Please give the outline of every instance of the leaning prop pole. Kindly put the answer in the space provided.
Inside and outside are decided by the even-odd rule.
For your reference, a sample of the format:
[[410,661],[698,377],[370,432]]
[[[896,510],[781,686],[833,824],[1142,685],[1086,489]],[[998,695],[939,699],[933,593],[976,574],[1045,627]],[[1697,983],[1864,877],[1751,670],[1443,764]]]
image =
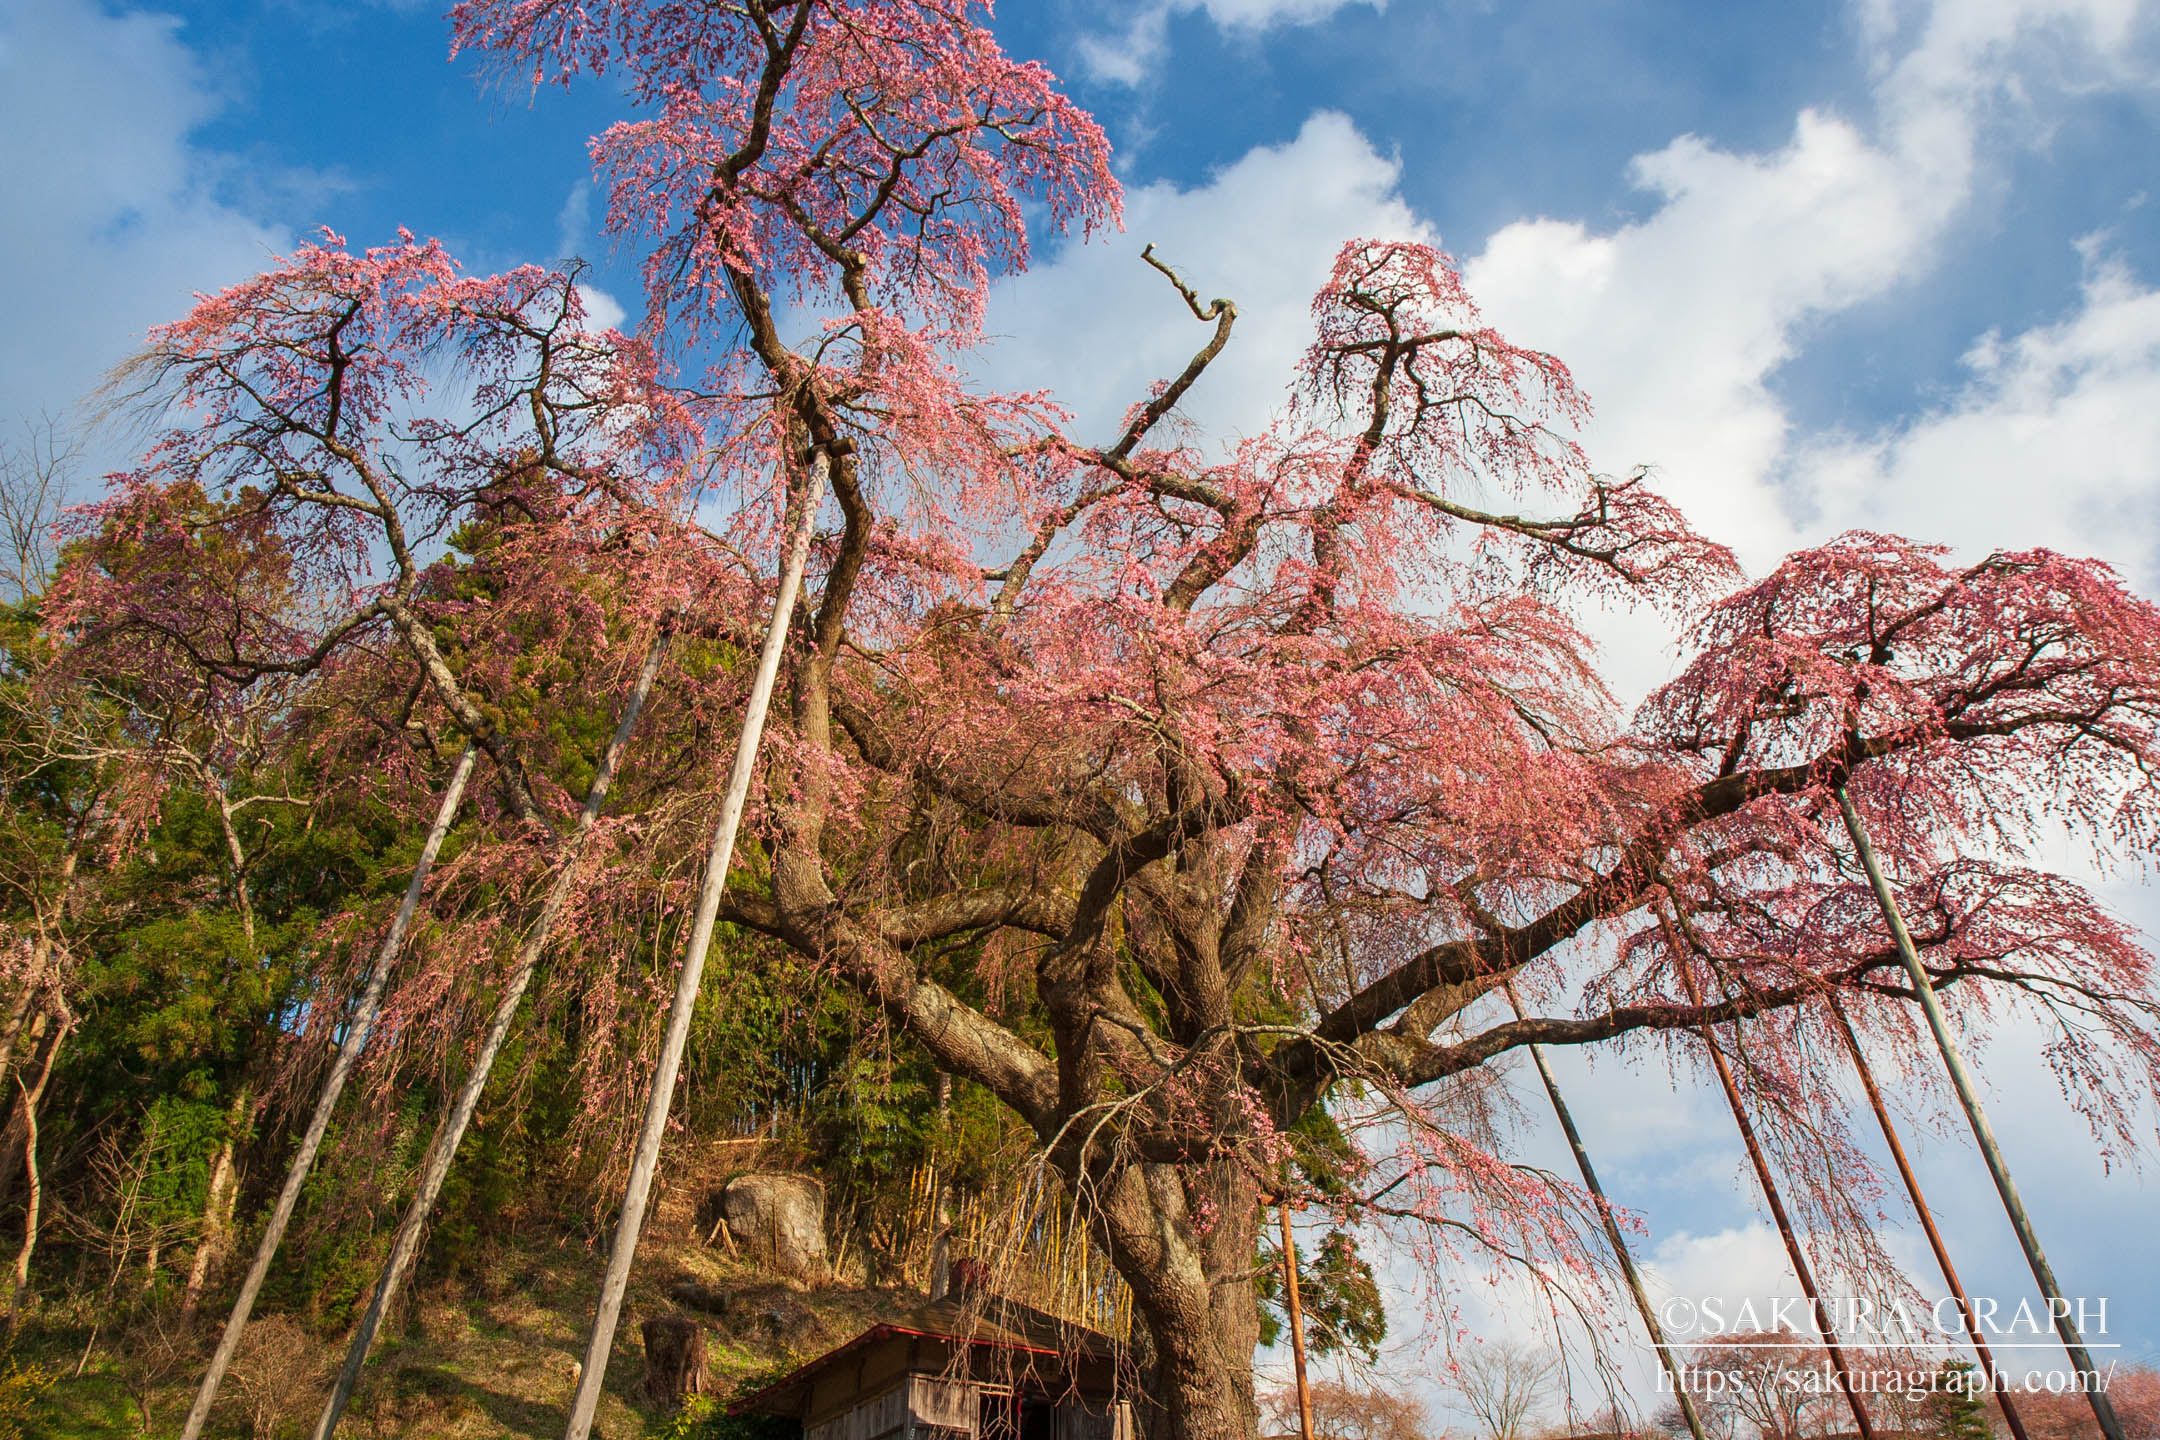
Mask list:
[[1834,787],[1841,814],[1915,992],[1921,1004],[1971,1128],[2070,1359],[2079,1372],[2090,1407],[2107,1440],[2125,1440],[2125,1432],[2075,1322],[2020,1197],[1970,1075],[1948,1027],[1947,1019],[1876,857],[1866,831],[1843,783]]
[[[1602,1225],[1661,1365],[1673,1386],[1675,1397],[1693,1440],[1709,1440],[1630,1252],[1615,1218],[1613,1207],[1598,1178],[1583,1141],[1540,1046],[1530,1044],[1529,1051],[1584,1182],[1597,1204]],[[1510,1004],[1519,1020],[1525,1017],[1511,981],[1504,985]],[[2027,1440],[2021,1433],[2015,1440]]]
[[303,1138],[290,1164],[288,1175],[183,1428],[181,1440],[198,1440],[291,1217],[349,1075],[370,1036],[391,971],[435,861],[459,807],[476,760],[477,747],[468,742],[445,791],[402,902],[376,954]]
[[584,850],[611,788],[612,779],[657,676],[670,637],[664,628],[652,643],[612,737],[600,758],[583,809],[559,859],[556,875],[532,930],[522,943],[515,968],[505,984],[473,1066],[430,1149],[418,1191],[410,1203],[369,1304],[349,1344],[348,1353],[313,1433],[313,1440],[330,1440],[351,1398],[375,1336],[388,1309],[409,1274],[429,1218],[488,1081],[492,1069],[551,936],[552,929],[572,891]]
[[[1855,1421],[1860,1440],[1876,1440],[1876,1433],[1853,1382],[1843,1349],[1828,1318],[1814,1278],[1738,1088],[1712,1027],[1706,1022],[1698,1027],[1700,1037],[1708,1048],[1713,1065],[1798,1280],[1808,1301],[1816,1330],[1824,1344]],[[1703,1002],[1693,976],[1682,963],[1680,972],[1690,1003],[1700,1008]]]
[[1299,1290],[1298,1261],[1287,1199],[1277,1196],[1277,1202],[1284,1276],[1286,1308],[1290,1324],[1299,1410],[1301,1440],[1315,1440],[1315,1435],[1307,1370],[1307,1357],[1302,1306]]
[[746,709],[727,788],[704,874],[689,940],[670,1009],[666,1035],[648,1099],[574,1400],[565,1431],[566,1440],[587,1440],[594,1419],[655,1172],[680,1065],[753,768],[827,478],[828,459],[822,450],[814,456]]
[[2000,1381],[1991,1350],[1983,1339],[1975,1306],[1958,1275],[1886,1107],[1857,1036],[1834,992],[1828,996],[1831,1010],[1846,1041],[1875,1116],[1916,1211],[1944,1279],[1959,1304],[1984,1375],[2001,1408],[2014,1440],[2029,1440],[2006,1385]]

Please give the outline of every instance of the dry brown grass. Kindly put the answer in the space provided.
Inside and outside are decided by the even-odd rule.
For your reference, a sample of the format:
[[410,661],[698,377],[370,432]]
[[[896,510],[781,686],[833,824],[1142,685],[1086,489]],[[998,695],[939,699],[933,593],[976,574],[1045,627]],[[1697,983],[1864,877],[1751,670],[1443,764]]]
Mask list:
[[323,1349],[294,1318],[275,1314],[250,1323],[227,1377],[233,1396],[245,1410],[253,1440],[276,1440],[303,1427],[315,1413],[327,1368]]

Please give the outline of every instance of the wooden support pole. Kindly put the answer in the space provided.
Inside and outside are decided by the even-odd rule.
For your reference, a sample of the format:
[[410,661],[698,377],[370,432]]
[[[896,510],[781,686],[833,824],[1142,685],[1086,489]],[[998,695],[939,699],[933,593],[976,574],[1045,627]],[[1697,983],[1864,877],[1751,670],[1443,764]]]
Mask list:
[[[1717,1075],[1797,1277],[1810,1304],[1811,1315],[1855,1419],[1860,1440],[1876,1440],[1876,1433],[1854,1385],[1844,1352],[1827,1317],[1816,1283],[1732,1074],[1710,1024],[1704,1023],[1697,1028],[1709,1051]],[[1700,1008],[1702,1002],[1697,985],[1683,962],[1678,968],[1690,1002]]]
[[402,902],[379,947],[310,1120],[248,1272],[183,1428],[181,1440],[199,1440],[223,1377],[233,1357],[351,1071],[372,1032],[384,990],[436,858],[459,807],[477,755],[477,747],[468,742],[445,791]]
[[1979,1099],[1976,1086],[1950,1033],[1947,1019],[1878,862],[1865,829],[1843,783],[1834,788],[1841,815],[1941,1053],[1970,1126],[2069,1358],[2080,1373],[2088,1402],[2106,1440],[2125,1440],[2125,1433],[2041,1246]]
[[1288,1204],[1278,1196],[1278,1213],[1284,1274],[1286,1306],[1290,1325],[1302,1440],[1315,1440],[1307,1367],[1303,1316],[1299,1290],[1297,1255]]
[[[1670,1381],[1692,1440],[1709,1440],[1660,1323],[1655,1314],[1629,1248],[1615,1218],[1610,1201],[1600,1183],[1581,1136],[1539,1045],[1527,1047],[1567,1140],[1579,1172],[1597,1204],[1603,1229],[1661,1364]],[[1524,1014],[1511,982],[1504,985],[1510,1004],[1519,1020]]]
[[368,1306],[350,1342],[348,1352],[313,1433],[313,1440],[330,1440],[348,1403],[382,1320],[415,1261],[423,1233],[462,1140],[484,1092],[489,1076],[550,938],[553,926],[571,894],[587,841],[604,806],[617,767],[657,675],[669,638],[664,629],[651,645],[612,738],[601,755],[583,808],[564,846],[553,881],[536,922],[521,945],[516,964],[501,993],[475,1061],[428,1153],[421,1182],[406,1212]]
[[590,1335],[565,1432],[565,1440],[587,1440],[594,1419],[657,1164],[680,1065],[755,760],[827,478],[829,459],[821,450],[814,457],[779,582],[773,615],[763,644],[716,829],[704,873],[692,927],[669,1014],[668,1027],[646,1107]]
[[1834,992],[1829,995],[1829,1005],[1850,1051],[1872,1109],[1916,1211],[1944,1279],[1957,1300],[1984,1375],[1996,1397],[2014,1440],[2030,1440],[2006,1387],[1999,1380],[1992,1353],[1981,1334],[1977,1312],[1956,1271],[1889,1114],[1857,1036]]

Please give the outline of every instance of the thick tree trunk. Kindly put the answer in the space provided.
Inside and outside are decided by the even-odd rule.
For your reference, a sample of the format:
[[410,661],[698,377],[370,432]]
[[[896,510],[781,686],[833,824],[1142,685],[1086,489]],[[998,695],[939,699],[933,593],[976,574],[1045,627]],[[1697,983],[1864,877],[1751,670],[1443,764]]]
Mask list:
[[647,1397],[654,1405],[671,1413],[680,1408],[687,1396],[705,1393],[706,1349],[703,1334],[695,1322],[683,1316],[670,1314],[646,1319],[642,1326],[646,1366],[640,1383]]
[[1137,1308],[1139,1316],[1149,1327],[1154,1369],[1144,1388],[1158,1408],[1145,1422],[1152,1440],[1254,1440],[1258,1426],[1251,1356],[1257,1340],[1257,1310],[1253,1321],[1228,1312],[1236,1294],[1251,1300],[1251,1286],[1225,1284],[1209,1304],[1193,1291],[1166,1304],[1160,1295]]
[[[1166,1165],[1136,1165],[1125,1170],[1109,1187],[1097,1219],[1115,1265],[1133,1289],[1136,1317],[1146,1328],[1143,1423],[1152,1440],[1253,1440],[1259,1430],[1252,1361],[1261,1334],[1253,1267],[1263,1213],[1253,1181],[1224,1165],[1185,1171]],[[1194,1224],[1198,1200],[1206,1200],[1212,1224]]]

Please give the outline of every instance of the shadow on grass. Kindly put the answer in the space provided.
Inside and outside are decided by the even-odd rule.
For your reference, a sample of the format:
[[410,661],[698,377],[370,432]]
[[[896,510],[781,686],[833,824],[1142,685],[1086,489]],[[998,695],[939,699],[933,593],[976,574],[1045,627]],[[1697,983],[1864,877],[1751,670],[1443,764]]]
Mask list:
[[111,1375],[91,1372],[80,1377],[62,1376],[37,1398],[28,1414],[29,1428],[23,1432],[47,1440],[103,1440],[107,1437],[136,1437],[142,1433],[138,1413],[124,1386]]
[[[452,1411],[468,1406],[484,1414],[513,1435],[538,1440],[557,1440],[564,1424],[567,1394],[562,1401],[539,1401],[493,1389],[438,1365],[414,1364],[397,1371],[393,1384],[398,1409],[408,1409],[413,1400],[423,1396]],[[635,1440],[650,1429],[647,1419],[633,1411],[628,1428],[618,1424],[596,1425],[592,1434],[605,1440]]]

